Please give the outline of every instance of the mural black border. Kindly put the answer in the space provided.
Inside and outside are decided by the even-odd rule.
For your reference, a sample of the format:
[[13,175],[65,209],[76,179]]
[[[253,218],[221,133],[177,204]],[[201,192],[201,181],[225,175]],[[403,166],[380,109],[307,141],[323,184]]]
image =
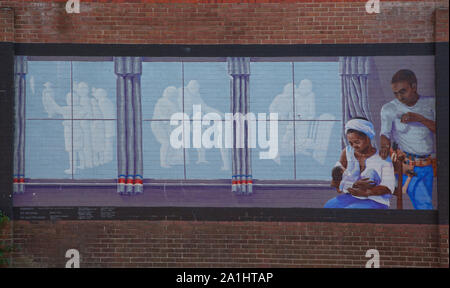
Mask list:
[[288,222],[315,222],[360,223],[407,224],[436,224],[438,220],[438,214],[436,210],[379,210],[345,209],[303,208],[243,208],[193,207],[13,207],[14,219],[34,221],[45,220],[92,220],[96,221],[107,220],[119,220],[124,221],[141,220],[164,221],[247,221]]
[[400,43],[396,44],[392,43],[378,44],[336,44],[280,45],[236,45],[232,44],[228,45],[178,45],[144,44],[140,45],[128,44],[61,44],[47,43],[43,44],[39,43],[15,43],[15,55],[40,56],[136,56],[159,57],[270,57],[303,56],[395,56],[418,55],[435,55],[435,43]]
[[436,134],[437,148],[439,157],[438,162],[438,172],[437,176],[439,224],[448,225],[449,221],[449,139],[449,42],[443,43],[436,43],[435,65],[436,85],[436,112],[438,121],[436,121],[437,130]]
[[12,167],[13,159],[13,142],[14,133],[13,129],[14,109],[14,98],[13,93],[14,89],[13,85],[14,81],[14,44],[7,42],[0,42],[0,154],[0,209],[5,215],[10,216],[12,215],[12,185],[13,171]]
[[[435,55],[438,132],[437,146],[440,159],[438,179],[438,210],[427,211],[409,210],[359,210],[308,208],[248,208],[176,207],[37,207],[13,207],[14,219],[30,219],[37,215],[34,220],[47,220],[51,219],[78,220],[86,219],[97,220],[115,219],[120,220],[176,220],[199,221],[272,221],[369,223],[400,224],[448,224],[448,114],[449,108],[448,95],[448,41],[437,43],[396,43],[380,44],[272,45],[133,45],[111,44],[94,44],[14,43],[14,55],[47,56],[137,56],[160,57],[225,57],[229,56],[268,57],[303,56],[395,56],[418,55]],[[11,105],[2,105],[0,112],[4,112],[12,119]],[[79,210],[92,209],[90,214],[84,218],[80,216]],[[5,132],[10,133],[11,128],[1,124],[0,136]],[[100,209],[111,209],[105,214],[100,213]],[[10,172],[1,176],[3,181]],[[12,88],[13,79],[11,74],[10,80]]]

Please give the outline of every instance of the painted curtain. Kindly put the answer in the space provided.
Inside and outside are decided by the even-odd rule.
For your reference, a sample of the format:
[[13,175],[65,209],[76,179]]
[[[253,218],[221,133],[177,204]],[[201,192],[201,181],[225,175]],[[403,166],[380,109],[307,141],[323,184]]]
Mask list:
[[13,193],[24,193],[25,183],[25,143],[25,108],[26,86],[27,62],[26,56],[17,56],[15,59],[15,70],[14,74],[15,78],[15,113],[14,119],[15,123],[14,136],[14,152]]
[[118,170],[118,184],[117,189],[118,193],[128,195],[143,193],[143,176],[142,141],[142,122],[141,99],[141,85],[140,80],[142,72],[142,57],[114,57],[115,73],[117,76],[117,148]]
[[[369,89],[368,84],[373,62],[372,57],[340,57],[339,60],[340,65],[339,66],[342,84],[342,95],[344,103],[343,108],[343,127],[352,117],[364,117],[373,122],[371,118],[369,107],[368,94]],[[348,143],[344,134],[343,139],[344,143]]]
[[[252,194],[252,178],[251,155],[248,138],[249,136],[249,122],[239,120],[233,122],[232,130],[233,128],[232,169],[232,191],[237,194],[247,195]],[[233,57],[227,59],[228,65],[228,72],[230,76],[231,110],[232,115],[238,115],[244,116],[250,111],[249,106],[249,88],[250,66],[250,59],[242,57]],[[240,128],[238,125],[242,125]]]

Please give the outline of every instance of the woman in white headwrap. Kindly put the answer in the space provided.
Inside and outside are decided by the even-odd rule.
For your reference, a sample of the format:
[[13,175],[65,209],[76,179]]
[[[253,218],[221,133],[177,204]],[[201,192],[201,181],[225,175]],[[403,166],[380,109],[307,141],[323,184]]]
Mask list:
[[366,119],[357,117],[352,119],[345,124],[345,132],[349,145],[343,150],[339,161],[333,169],[332,174],[333,179],[331,186],[336,188],[337,192],[342,194],[330,200],[325,204],[324,208],[355,208],[378,209],[387,209],[395,187],[395,179],[393,166],[391,162],[382,159],[379,155],[376,148],[372,146],[371,141],[375,135],[373,124]]

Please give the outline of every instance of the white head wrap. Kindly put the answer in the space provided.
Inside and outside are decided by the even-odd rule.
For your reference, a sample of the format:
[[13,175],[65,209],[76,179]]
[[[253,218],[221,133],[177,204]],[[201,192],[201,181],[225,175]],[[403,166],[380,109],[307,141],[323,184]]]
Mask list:
[[375,131],[372,123],[369,121],[361,119],[353,119],[349,121],[348,121],[345,126],[345,135],[349,129],[353,129],[354,130],[359,131],[365,134],[372,140],[375,135]]

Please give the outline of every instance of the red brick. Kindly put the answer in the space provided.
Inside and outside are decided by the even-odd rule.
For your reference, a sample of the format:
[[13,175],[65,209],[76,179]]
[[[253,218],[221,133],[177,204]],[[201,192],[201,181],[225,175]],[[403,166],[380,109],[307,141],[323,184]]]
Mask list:
[[[13,226],[14,243],[21,248],[13,252],[13,267],[62,267],[65,261],[64,254],[66,248],[78,248],[82,257],[81,267],[364,267],[367,260],[365,254],[367,249],[379,249],[382,267],[448,267],[448,226],[422,225],[324,223],[304,223],[204,222],[164,221],[159,222],[143,221],[102,221],[60,221],[52,222],[40,221],[38,225],[25,221],[15,221]],[[157,231],[157,234],[148,234],[149,231]],[[130,242],[127,238],[132,238],[136,243]],[[246,237],[251,235],[255,240]]]

